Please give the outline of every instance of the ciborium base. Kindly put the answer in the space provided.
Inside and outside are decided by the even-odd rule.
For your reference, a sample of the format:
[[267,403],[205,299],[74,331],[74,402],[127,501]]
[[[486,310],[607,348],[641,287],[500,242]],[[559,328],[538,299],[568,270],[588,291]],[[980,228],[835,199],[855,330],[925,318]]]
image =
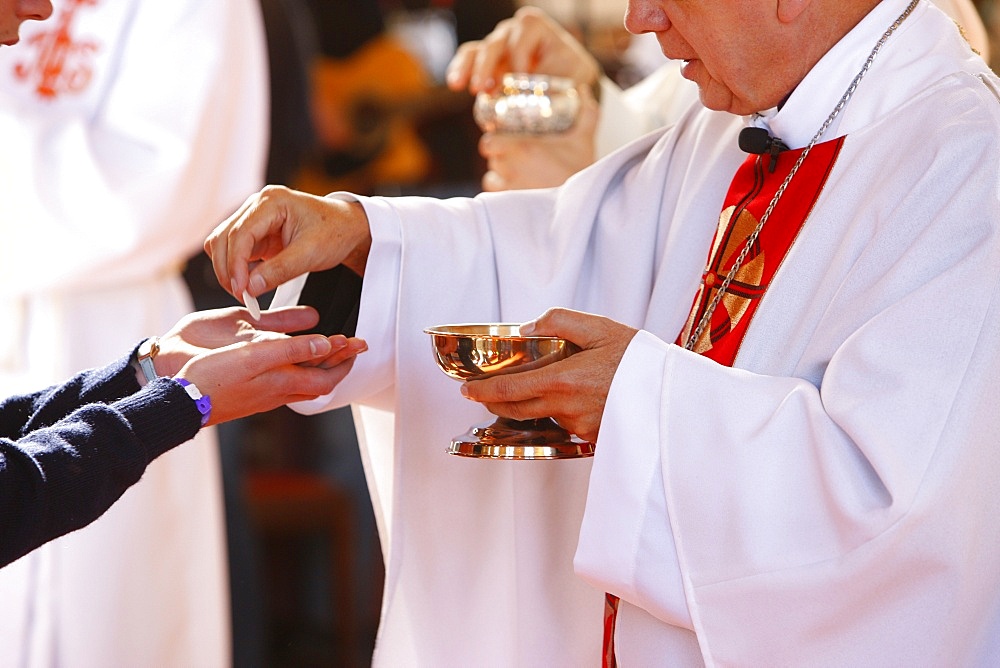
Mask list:
[[588,457],[594,455],[594,445],[572,435],[549,418],[521,421],[499,418],[495,422],[476,426],[464,434],[452,440],[448,452],[455,455],[478,458],[514,460],[556,459]]

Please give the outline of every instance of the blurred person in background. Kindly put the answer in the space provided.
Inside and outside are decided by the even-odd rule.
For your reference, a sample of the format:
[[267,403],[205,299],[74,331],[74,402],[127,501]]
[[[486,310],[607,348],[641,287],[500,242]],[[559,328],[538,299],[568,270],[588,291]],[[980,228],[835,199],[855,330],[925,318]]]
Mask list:
[[315,25],[316,50],[309,67],[309,105],[317,146],[316,154],[300,173],[297,182],[302,189],[319,194],[341,189],[375,192],[379,187],[416,184],[426,176],[430,163],[428,151],[409,121],[406,111],[411,104],[430,89],[431,79],[418,57],[407,49],[403,41],[389,31],[381,4],[374,0],[309,0],[305,3]]
[[510,17],[517,7],[512,0],[495,0],[487,4],[474,0],[306,0],[302,3],[312,19],[312,55],[309,70],[309,107],[316,140],[316,153],[308,158],[292,185],[318,195],[345,188],[355,192],[393,194],[424,191],[428,188],[468,190],[467,183],[478,181],[482,168],[474,147],[480,134],[471,119],[471,101],[448,90],[441,78],[458,42],[482,38],[501,20]]
[[[164,331],[193,307],[179,271],[215,221],[262,182],[266,141],[267,88],[263,33],[256,0],[155,2],[151,0],[56,0],[51,21],[22,28],[19,48],[0,51],[0,134],[7,144],[0,154],[0,229],[0,314],[6,325],[0,336],[0,391],[4,396],[61,381],[80,369],[104,364],[150,332]],[[0,572],[0,664],[24,666],[222,666],[231,655],[220,472],[214,430],[201,430],[193,443],[156,459],[143,481],[92,526],[48,544]]]
[[[569,77],[583,90],[583,104],[576,124],[565,133],[533,136],[486,132],[480,140],[479,151],[487,161],[487,170],[482,179],[482,189],[489,191],[560,186],[568,177],[621,146],[649,132],[674,122],[698,98],[697,87],[680,76],[680,62],[665,62],[638,83],[623,90],[603,72],[601,64],[573,34],[542,9],[528,4],[517,11],[513,18],[500,22],[486,38],[462,43],[448,67],[447,84],[454,90],[468,89],[472,94],[492,90],[505,72],[524,71]],[[958,25],[974,50],[989,63],[990,45],[985,24],[971,0],[934,0]],[[647,64],[651,60],[639,54],[659,47],[649,35],[632,36],[633,57]]]

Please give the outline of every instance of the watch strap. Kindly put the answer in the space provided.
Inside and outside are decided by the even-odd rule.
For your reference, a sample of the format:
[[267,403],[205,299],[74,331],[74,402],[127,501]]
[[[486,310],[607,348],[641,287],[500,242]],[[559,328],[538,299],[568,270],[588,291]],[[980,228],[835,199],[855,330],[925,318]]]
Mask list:
[[150,382],[158,377],[153,361],[159,350],[159,342],[158,337],[151,337],[144,340],[139,346],[137,350],[137,361],[142,372],[147,382]]

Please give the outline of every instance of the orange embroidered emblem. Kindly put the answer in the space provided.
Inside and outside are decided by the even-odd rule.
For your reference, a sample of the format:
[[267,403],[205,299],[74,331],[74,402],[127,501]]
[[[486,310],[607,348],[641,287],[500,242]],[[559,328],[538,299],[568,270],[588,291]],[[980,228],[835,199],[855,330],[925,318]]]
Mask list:
[[77,11],[86,6],[96,6],[100,0],[68,0],[67,4],[59,11],[52,28],[44,29],[34,34],[27,42],[28,48],[34,50],[34,60],[18,62],[14,67],[15,78],[32,86],[38,96],[44,99],[53,99],[62,94],[82,92],[87,87],[93,77],[93,67],[91,56],[100,49],[97,41],[77,39],[73,34],[73,26]]

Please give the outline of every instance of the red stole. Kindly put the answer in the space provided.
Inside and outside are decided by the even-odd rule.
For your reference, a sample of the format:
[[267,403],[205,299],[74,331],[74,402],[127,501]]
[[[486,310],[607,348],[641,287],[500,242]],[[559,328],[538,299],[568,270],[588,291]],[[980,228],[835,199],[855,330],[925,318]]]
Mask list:
[[[835,163],[843,142],[843,137],[814,145],[789,183],[710,318],[710,322],[691,349],[726,366],[731,366],[761,299],[810,213]],[[773,174],[770,170],[770,155],[750,155],[739,168],[728,191],[700,286],[695,296],[688,321],[678,336],[677,345],[685,346],[775,195],[804,149],[780,152]],[[616,666],[614,652],[614,626],[619,599],[611,594],[606,594],[603,667]]]
[[[711,317],[710,325],[705,328],[692,350],[727,366],[732,365],[757,306],[812,209],[837,158],[843,137],[814,146],[786,188]],[[748,156],[737,172],[727,194],[717,230],[688,321],[678,337],[677,344],[683,346],[693,332],[777,191],[801,153],[800,149],[780,153],[774,174],[768,171],[769,156]]]

